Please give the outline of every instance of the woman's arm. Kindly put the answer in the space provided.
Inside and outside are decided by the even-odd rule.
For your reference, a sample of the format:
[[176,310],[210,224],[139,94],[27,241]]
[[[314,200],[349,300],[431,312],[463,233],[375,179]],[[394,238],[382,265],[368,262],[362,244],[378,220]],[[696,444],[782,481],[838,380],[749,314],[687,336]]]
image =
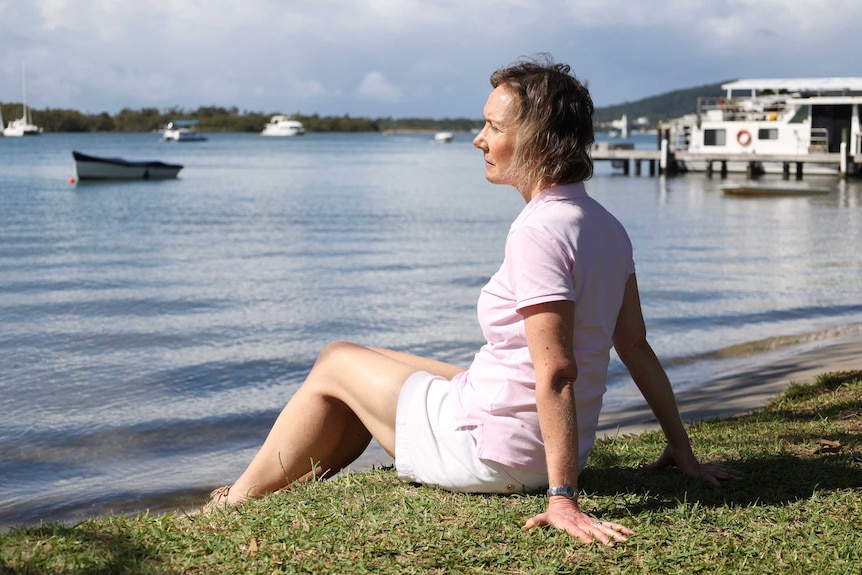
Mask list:
[[574,314],[574,303],[569,301],[558,301],[531,306],[523,310],[527,341],[536,376],[536,402],[548,465],[549,484],[553,487],[571,485],[575,490],[575,497],[554,496],[549,498],[547,511],[529,519],[523,527],[529,529],[538,525],[550,525],[563,530],[589,544],[595,540],[611,545],[613,540],[623,541],[634,532],[619,524],[598,521],[580,511],[577,500],[578,452],[578,431],[573,386],[578,374],[572,343]]
[[681,420],[673,390],[667,375],[647,340],[636,277],[633,273],[627,281],[622,305],[613,334],[614,347],[660,424],[668,440],[667,450],[652,467],[662,467],[666,465],[675,465],[688,475],[718,485],[720,480],[733,476],[723,466],[708,464],[700,464],[694,456],[689,439]]

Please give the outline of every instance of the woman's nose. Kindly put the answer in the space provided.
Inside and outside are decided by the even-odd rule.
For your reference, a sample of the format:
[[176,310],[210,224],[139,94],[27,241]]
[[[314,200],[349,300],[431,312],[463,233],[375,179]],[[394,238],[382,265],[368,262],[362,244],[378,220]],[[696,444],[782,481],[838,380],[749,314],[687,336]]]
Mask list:
[[482,129],[475,137],[473,140],[473,145],[478,148],[482,149],[484,142],[484,129]]

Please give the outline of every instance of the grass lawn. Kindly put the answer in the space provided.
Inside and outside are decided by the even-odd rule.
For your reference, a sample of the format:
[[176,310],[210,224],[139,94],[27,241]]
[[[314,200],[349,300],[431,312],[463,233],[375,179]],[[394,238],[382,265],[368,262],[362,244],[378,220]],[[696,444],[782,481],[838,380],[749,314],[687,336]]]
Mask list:
[[548,529],[520,530],[525,519],[545,509],[545,496],[486,496],[455,494],[404,484],[388,469],[345,473],[330,481],[306,484],[232,510],[192,519],[179,514],[92,518],[75,525],[48,524],[0,532],[0,574],[173,573],[475,573],[480,574],[560,573],[849,574],[862,574],[862,453],[862,372],[823,374],[812,386],[793,385],[765,409],[752,414],[690,425],[689,432],[699,458],[728,463],[742,476],[719,489],[684,477],[676,470],[646,471],[639,466],[656,459],[663,449],[663,437],[658,431],[598,441],[581,480],[581,505],[588,513],[632,527],[638,534],[617,547],[587,546],[561,532]]

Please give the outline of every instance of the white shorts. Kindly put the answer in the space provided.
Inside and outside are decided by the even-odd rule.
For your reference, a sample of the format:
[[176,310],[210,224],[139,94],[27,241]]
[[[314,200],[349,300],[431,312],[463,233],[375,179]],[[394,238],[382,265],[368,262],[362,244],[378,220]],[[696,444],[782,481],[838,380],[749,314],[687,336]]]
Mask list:
[[454,410],[450,404],[447,381],[422,370],[411,375],[404,383],[399,396],[396,415],[395,466],[400,479],[457,492],[490,493],[512,493],[529,492],[545,489],[548,484],[547,474],[523,471],[493,461],[480,459],[477,455],[477,442],[471,429],[459,428],[454,422]]

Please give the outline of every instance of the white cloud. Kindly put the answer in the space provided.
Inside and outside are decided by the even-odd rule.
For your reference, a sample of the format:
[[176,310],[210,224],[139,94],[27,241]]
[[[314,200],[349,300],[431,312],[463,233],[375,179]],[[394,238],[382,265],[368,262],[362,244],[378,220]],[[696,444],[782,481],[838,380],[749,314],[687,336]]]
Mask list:
[[225,105],[254,110],[285,110],[327,114],[478,117],[487,92],[489,72],[522,56],[544,51],[572,64],[578,76],[589,81],[597,105],[608,105],[676,89],[739,77],[854,75],[858,67],[858,24],[862,19],[862,2],[851,0],[503,0],[312,0],[301,2],[261,0],[0,0],[0,78],[0,102],[20,101],[20,62],[27,62],[28,99],[33,106],[116,112],[123,107]]
[[366,74],[360,83],[356,90],[357,95],[364,98],[378,102],[388,104],[398,103],[402,97],[402,90],[388,82],[382,73],[373,71]]

